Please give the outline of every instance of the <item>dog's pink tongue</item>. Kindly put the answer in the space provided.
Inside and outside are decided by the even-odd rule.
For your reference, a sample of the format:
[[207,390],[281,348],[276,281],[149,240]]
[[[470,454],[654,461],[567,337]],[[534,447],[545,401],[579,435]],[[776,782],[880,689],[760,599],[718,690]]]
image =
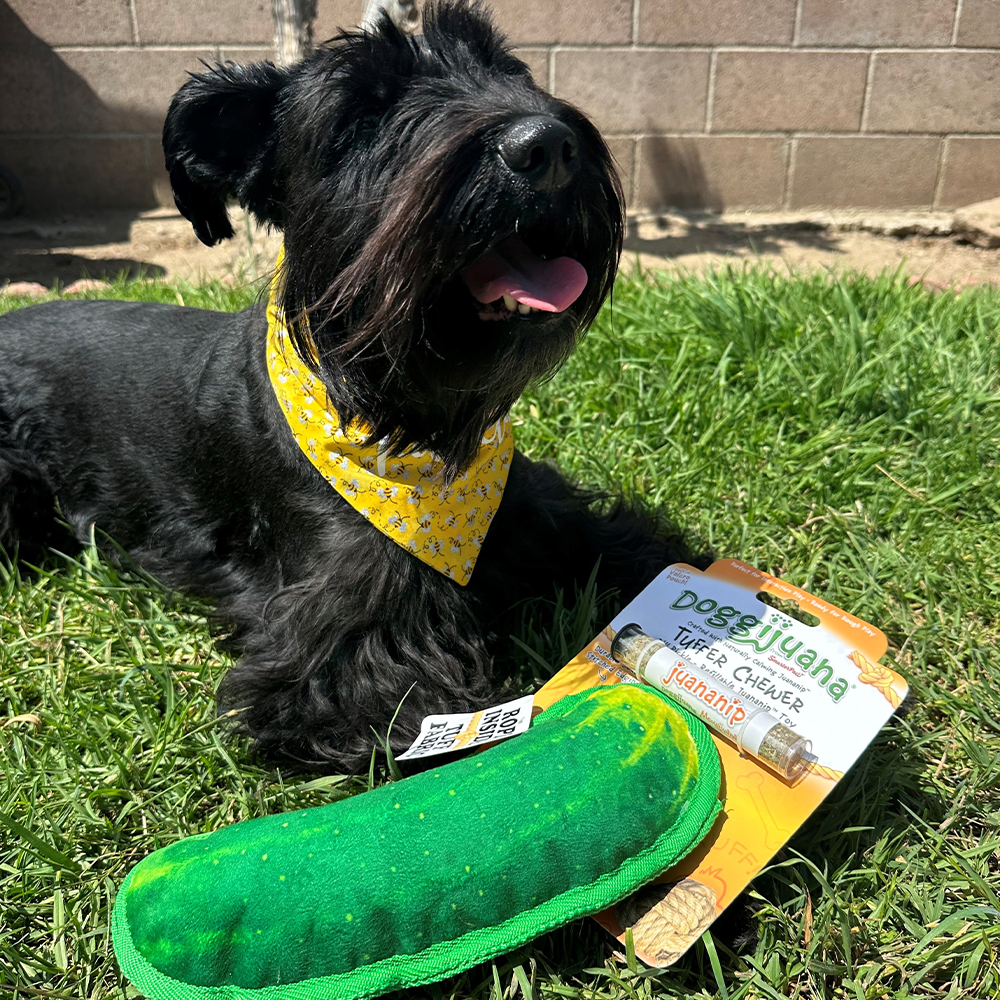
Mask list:
[[507,294],[519,302],[544,311],[561,312],[570,306],[581,294],[588,280],[584,267],[577,261],[568,257],[546,260],[538,256],[518,237],[510,237],[478,259],[462,272],[462,277],[473,296],[481,303],[490,303]]

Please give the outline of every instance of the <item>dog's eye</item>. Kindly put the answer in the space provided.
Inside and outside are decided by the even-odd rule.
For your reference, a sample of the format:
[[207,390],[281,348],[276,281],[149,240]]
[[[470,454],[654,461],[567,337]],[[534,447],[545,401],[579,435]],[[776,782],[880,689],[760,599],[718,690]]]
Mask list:
[[388,82],[383,80],[378,80],[372,89],[371,94],[371,98],[376,102],[383,104],[388,104],[393,97],[396,88],[390,86]]

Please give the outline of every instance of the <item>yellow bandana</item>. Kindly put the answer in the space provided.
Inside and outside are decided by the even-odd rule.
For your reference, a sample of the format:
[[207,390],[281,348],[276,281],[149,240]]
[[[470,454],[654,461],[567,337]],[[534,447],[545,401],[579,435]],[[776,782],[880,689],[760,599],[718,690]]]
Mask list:
[[483,541],[502,498],[513,453],[513,434],[508,416],[490,427],[470,468],[445,487],[442,460],[431,451],[413,451],[397,457],[382,450],[382,441],[370,441],[370,430],[357,419],[344,429],[321,381],[300,360],[292,344],[277,301],[275,279],[268,304],[267,362],[272,387],[297,444],[314,466],[345,500],[384,534],[435,569],[464,586],[469,581]]

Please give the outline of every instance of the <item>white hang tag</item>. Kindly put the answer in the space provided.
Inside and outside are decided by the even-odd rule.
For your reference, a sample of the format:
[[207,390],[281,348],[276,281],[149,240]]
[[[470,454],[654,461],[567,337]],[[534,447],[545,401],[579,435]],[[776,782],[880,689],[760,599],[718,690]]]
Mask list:
[[397,760],[416,759],[480,746],[521,734],[529,728],[532,714],[533,696],[529,695],[513,701],[473,713],[463,713],[427,716],[422,722],[420,734],[406,752],[396,756]]

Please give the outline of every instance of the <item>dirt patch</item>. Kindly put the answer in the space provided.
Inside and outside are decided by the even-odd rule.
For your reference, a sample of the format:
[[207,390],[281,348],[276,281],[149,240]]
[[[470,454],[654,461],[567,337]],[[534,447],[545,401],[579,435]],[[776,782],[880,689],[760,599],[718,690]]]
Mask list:
[[205,247],[197,238],[189,222],[174,211],[159,209],[138,214],[111,212],[36,220],[16,219],[0,224],[0,288],[7,282],[36,282],[48,288],[63,287],[80,278],[113,278],[119,276],[198,280],[234,275],[238,280],[253,280],[272,268],[281,237],[253,224],[241,211],[233,214],[235,237],[213,248]]
[[920,213],[865,214],[839,213],[753,215],[749,213],[717,216],[672,214],[632,221],[626,243],[626,265],[692,272],[739,262],[760,263],[791,271],[856,271],[873,275],[888,269],[924,279],[938,287],[1000,281],[1000,251],[975,247],[954,234],[951,215]]
[[[944,287],[972,282],[1000,282],[1000,249],[985,249],[968,244],[954,234],[951,215],[827,213],[809,215],[733,213],[724,215],[670,214],[630,221],[623,266],[696,272],[736,262],[761,262],[786,270],[860,271],[870,274],[898,268]],[[16,219],[0,224],[0,287],[9,282],[34,281],[48,288],[63,287],[81,277],[100,278],[122,274],[195,280],[230,275],[247,282],[267,273],[273,264],[281,236],[256,227],[241,212],[234,212],[235,238],[211,249],[198,242],[189,223],[172,210],[160,209],[138,215],[114,212],[36,220]]]

